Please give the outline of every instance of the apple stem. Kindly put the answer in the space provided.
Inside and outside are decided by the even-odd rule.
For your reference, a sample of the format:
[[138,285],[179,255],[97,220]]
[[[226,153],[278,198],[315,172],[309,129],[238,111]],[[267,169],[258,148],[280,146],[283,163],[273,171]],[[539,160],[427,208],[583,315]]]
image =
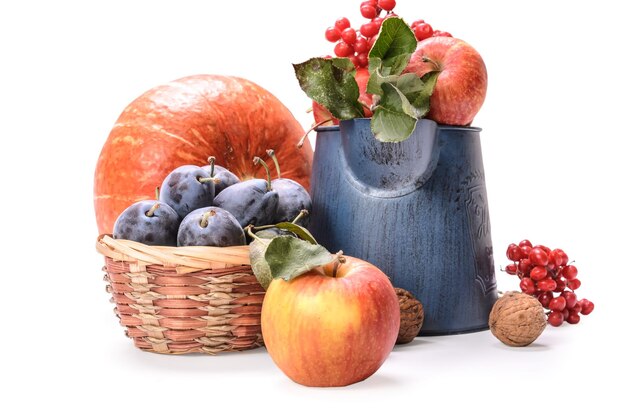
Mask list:
[[336,255],[335,262],[333,268],[333,273],[331,277],[336,278],[339,267],[347,261],[343,255],[343,251],[340,250]]
[[271,157],[275,165],[277,173],[278,178],[280,179],[281,177],[281,173],[279,163],[274,150],[273,149],[269,149],[265,151],[267,153],[269,157]]
[[216,214],[217,213],[213,210],[209,210],[203,214],[200,224],[200,225],[202,228],[206,228],[208,225],[208,221],[209,217],[215,216]]
[[151,217],[154,215],[155,211],[159,208],[160,204],[158,202],[154,204],[149,211],[146,212],[146,216]]
[[214,170],[215,162],[215,158],[214,156],[210,156],[208,159],[208,163],[210,164],[210,177],[214,177]]
[[432,60],[426,56],[422,56],[422,61],[425,62],[432,64],[434,66],[434,70],[440,72],[441,70],[440,65]]
[[265,168],[267,175],[267,190],[268,192],[272,190],[271,181],[271,176],[270,171],[268,166],[260,157],[256,156],[255,156],[253,160],[254,165],[263,164],[261,165]]
[[304,209],[302,209],[296,217],[291,223],[293,224],[297,224],[298,221],[309,214],[308,210]]
[[308,138],[308,134],[314,130],[316,128],[330,121],[332,121],[332,117],[330,117],[317,123],[313,125],[310,129],[306,131],[302,138],[301,138],[297,144],[297,148],[302,148],[306,139]]
[[[249,236],[260,243],[261,243],[267,246],[268,244],[262,240],[262,239],[255,235],[252,229],[258,229],[261,227],[256,227],[253,225],[249,225],[245,227],[244,230]],[[273,227],[271,226],[272,225],[268,226],[265,228]]]
[[214,177],[208,177],[204,178],[200,177],[202,178],[198,178],[198,181],[203,184],[209,182],[213,182],[216,184],[220,183],[222,181],[218,178]]

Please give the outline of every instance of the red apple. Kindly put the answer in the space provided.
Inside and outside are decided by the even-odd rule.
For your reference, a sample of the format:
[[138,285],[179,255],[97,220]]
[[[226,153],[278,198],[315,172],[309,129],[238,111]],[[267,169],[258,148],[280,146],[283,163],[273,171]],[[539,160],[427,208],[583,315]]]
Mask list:
[[[369,72],[367,68],[360,68],[356,70],[355,78],[358,85],[360,93],[359,100],[363,105],[364,117],[368,118],[372,116],[372,112],[370,108],[373,102],[371,94],[366,93],[367,85],[369,78]],[[331,120],[333,124],[338,124],[340,121],[333,117],[331,113],[323,106],[314,101],[312,106],[314,118],[316,124],[326,120]]]
[[445,37],[433,37],[419,42],[416,50],[413,54],[405,72],[416,72],[420,77],[433,70],[440,71],[430,102],[430,110],[427,117],[441,124],[456,125],[469,125],[480,109],[485,99],[487,87],[487,73],[485,65],[479,53],[467,43],[457,38]]
[[391,352],[399,332],[400,314],[398,300],[393,287],[386,275],[372,264],[355,258],[346,257],[346,262],[340,266],[333,278],[334,263],[318,268],[287,282],[281,279],[273,280],[266,293],[262,309],[261,321],[263,336],[267,350],[275,363],[292,380],[305,386],[344,386],[366,379],[378,370]]

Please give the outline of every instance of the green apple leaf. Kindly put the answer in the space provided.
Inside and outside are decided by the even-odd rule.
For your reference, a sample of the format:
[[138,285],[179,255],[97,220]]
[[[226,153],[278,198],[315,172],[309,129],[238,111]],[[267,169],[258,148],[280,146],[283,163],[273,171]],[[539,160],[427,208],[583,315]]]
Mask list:
[[289,236],[277,236],[271,240],[265,251],[265,259],[269,267],[270,273],[272,278],[281,278],[288,281],[308,271],[331,262],[335,258],[323,246],[312,244],[306,241]]
[[281,229],[291,232],[301,239],[315,245],[317,244],[317,242],[311,233],[305,228],[291,222],[282,222],[275,225],[275,227]]
[[386,68],[380,72],[384,75],[399,75],[404,70],[417,46],[417,40],[411,28],[401,19],[396,17],[385,19],[382,24],[380,32],[377,39],[369,53],[370,67],[370,72],[372,72],[372,66]]
[[418,118],[416,109],[398,87],[389,83],[385,83],[381,85],[383,92],[379,105],[375,109],[372,119],[371,124],[372,131],[376,139],[383,142],[399,142],[404,140],[409,137],[415,128]]
[[350,59],[335,59],[313,58],[305,62],[293,65],[301,88],[311,99],[327,108],[334,117],[342,120],[363,117],[364,113],[362,106],[359,102],[359,89],[353,73],[354,66],[345,62]]

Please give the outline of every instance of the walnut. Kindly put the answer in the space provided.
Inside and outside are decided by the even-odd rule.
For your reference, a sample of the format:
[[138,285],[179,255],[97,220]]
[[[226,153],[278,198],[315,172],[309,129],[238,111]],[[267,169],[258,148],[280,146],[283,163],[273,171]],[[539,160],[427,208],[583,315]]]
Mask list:
[[396,294],[398,298],[400,307],[401,317],[399,333],[395,344],[402,344],[411,342],[418,334],[422,326],[424,319],[424,313],[422,304],[407,290],[399,288],[395,288]]
[[512,346],[527,346],[537,339],[544,329],[546,325],[546,316],[543,308],[540,302],[534,297],[518,292],[507,292],[502,297],[497,300],[492,309],[489,318],[489,326],[494,336],[507,345]]

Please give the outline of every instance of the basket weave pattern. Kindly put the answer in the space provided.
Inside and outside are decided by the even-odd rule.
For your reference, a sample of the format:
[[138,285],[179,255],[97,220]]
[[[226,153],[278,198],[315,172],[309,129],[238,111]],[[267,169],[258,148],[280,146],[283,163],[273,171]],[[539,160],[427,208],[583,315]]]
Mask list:
[[116,305],[115,312],[126,329],[126,333],[140,349],[159,353],[179,354],[196,352],[214,354],[219,352],[251,349],[262,345],[260,317],[264,291],[253,274],[249,262],[249,251],[247,246],[221,248],[207,247],[157,247],[126,240],[115,240],[106,234],[98,238],[97,250],[105,256],[105,278],[107,289]]

